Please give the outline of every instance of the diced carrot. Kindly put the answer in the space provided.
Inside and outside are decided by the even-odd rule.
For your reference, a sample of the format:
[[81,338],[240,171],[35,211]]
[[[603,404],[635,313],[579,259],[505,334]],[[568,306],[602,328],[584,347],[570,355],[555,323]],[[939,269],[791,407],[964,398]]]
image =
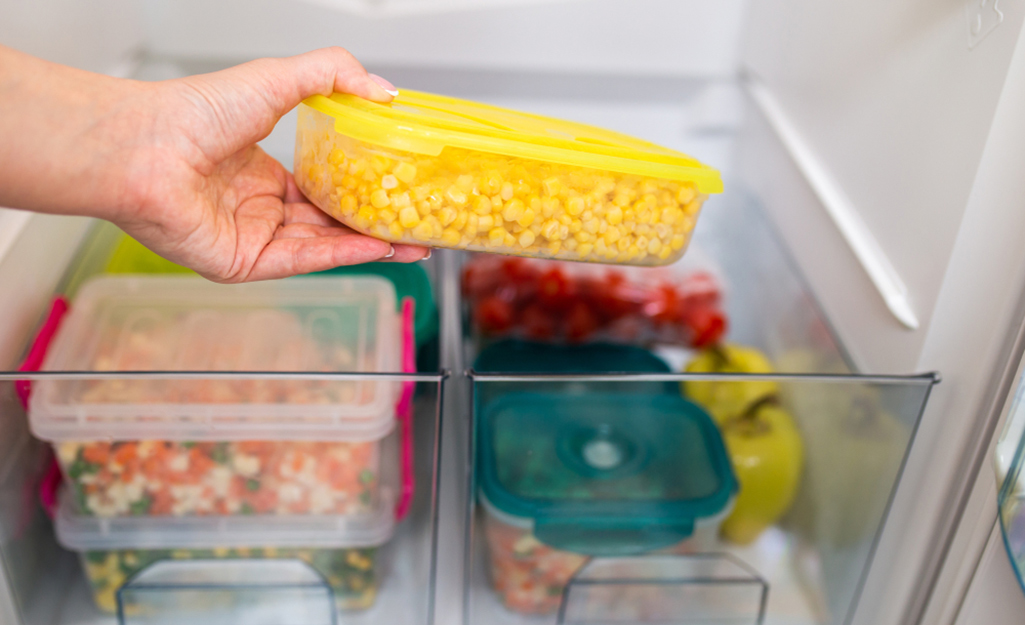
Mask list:
[[110,453],[110,443],[102,442],[96,442],[85,445],[82,450],[82,458],[88,462],[96,464],[105,464],[108,462]]

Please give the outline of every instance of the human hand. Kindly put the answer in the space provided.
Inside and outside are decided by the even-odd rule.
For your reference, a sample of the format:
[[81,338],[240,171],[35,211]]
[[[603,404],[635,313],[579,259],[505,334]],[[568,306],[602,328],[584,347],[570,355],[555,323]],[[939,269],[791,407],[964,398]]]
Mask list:
[[353,232],[310,204],[297,188],[292,175],[254,144],[270,133],[278,119],[309,95],[342,92],[385,103],[393,97],[346,51],[333,47],[286,59],[262,59],[219,72],[156,84],[147,97],[154,112],[151,140],[142,145],[129,170],[135,183],[133,207],[117,223],[135,238],[171,260],[190,267],[214,281],[235,282],[276,278],[387,258],[401,262],[417,261],[429,254],[425,248],[391,244]]
[[12,103],[46,101],[47,89],[61,88],[60,122],[24,137],[33,118],[54,119],[54,112],[27,109],[6,127],[0,120],[0,134],[14,137],[8,154],[0,146],[0,165],[11,165],[0,176],[0,201],[13,196],[13,207],[105,217],[155,252],[216,282],[239,282],[277,278],[389,258],[400,263],[419,260],[430,254],[426,248],[388,243],[356,233],[311,205],[296,187],[292,174],[255,144],[269,134],[280,117],[310,95],[343,92],[380,102],[391,101],[388,82],[368,74],[353,56],[340,48],[323,49],[290,58],[258,60],[219,72],[154,83],[117,80],[54,65],[0,47],[0,60],[20,61],[29,67],[11,78],[0,70],[0,103],[13,93]]

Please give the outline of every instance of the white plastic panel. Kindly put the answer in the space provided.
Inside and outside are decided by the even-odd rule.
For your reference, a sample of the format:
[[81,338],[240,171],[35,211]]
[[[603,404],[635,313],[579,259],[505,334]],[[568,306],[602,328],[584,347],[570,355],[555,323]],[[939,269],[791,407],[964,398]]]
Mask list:
[[[969,50],[965,4],[958,2],[937,3],[924,0],[895,4],[881,0],[824,4],[813,0],[771,0],[751,5],[743,63],[767,89],[819,164],[847,197],[908,290],[908,303],[922,325],[917,334],[904,329],[892,316],[876,310],[880,295],[860,278],[853,285],[846,281],[848,245],[841,240],[828,251],[812,251],[826,235],[809,226],[788,240],[802,265],[821,264],[815,286],[842,336],[857,349],[867,371],[912,370],[941,289],[1025,11],[1025,3],[1006,0],[999,3],[1005,18],[975,49]],[[860,305],[840,305],[853,291],[856,300],[872,300]]]
[[690,0],[578,0],[543,4],[479,2],[482,7],[393,17],[368,17],[316,3],[281,0],[144,0],[148,49],[156,55],[244,59],[268,55],[288,55],[335,44],[346,47],[365,63],[422,66],[447,66],[585,73],[722,76],[735,73],[742,14],[747,0],[723,0],[713,3]]

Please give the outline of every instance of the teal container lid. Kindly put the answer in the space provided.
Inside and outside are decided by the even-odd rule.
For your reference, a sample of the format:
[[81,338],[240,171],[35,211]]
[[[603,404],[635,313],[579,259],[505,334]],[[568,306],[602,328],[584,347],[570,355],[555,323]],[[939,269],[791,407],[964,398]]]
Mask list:
[[376,275],[391,281],[396,289],[399,306],[404,298],[411,297],[416,301],[414,325],[417,345],[421,346],[438,336],[439,328],[439,316],[429,276],[423,267],[417,263],[367,263],[365,264],[339,267],[309,275]]
[[722,438],[710,417],[701,408],[677,395],[624,393],[581,395],[523,392],[506,394],[485,406],[478,419],[478,484],[487,503],[502,514],[531,521],[536,538],[556,548],[592,555],[621,555],[644,552],[675,544],[691,535],[696,520],[717,515],[727,507],[738,487]]

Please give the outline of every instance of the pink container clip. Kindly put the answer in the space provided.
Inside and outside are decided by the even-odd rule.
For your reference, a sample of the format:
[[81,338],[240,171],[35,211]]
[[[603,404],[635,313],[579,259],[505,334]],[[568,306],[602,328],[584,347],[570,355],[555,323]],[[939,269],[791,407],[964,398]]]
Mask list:
[[[32,372],[39,371],[45,358],[48,348],[69,308],[68,300],[62,296],[58,296],[53,301],[49,312],[34,340],[25,359],[17,370],[23,372]],[[51,519],[55,516],[57,496],[62,479],[58,464],[51,453],[47,461],[47,468],[39,484],[39,499],[45,511]],[[31,393],[31,380],[18,380],[15,384],[16,392],[23,407],[28,410]]]

